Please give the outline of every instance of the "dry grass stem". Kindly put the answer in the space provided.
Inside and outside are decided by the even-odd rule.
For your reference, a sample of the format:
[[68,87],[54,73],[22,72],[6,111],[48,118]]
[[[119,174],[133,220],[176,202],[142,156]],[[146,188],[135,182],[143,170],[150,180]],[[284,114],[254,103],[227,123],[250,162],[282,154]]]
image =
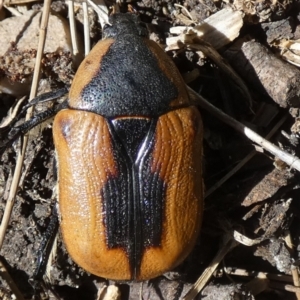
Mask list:
[[21,13],[15,8],[5,5],[3,6],[14,16],[22,16],[22,13]]
[[8,117],[0,124],[0,128],[2,128],[10,124],[11,121],[16,117],[17,113],[18,112],[21,105],[24,101],[26,98],[26,96],[25,96],[21,98],[20,98],[17,103],[15,107],[11,108],[8,113]]
[[84,41],[85,53],[85,57],[89,53],[91,49],[90,38],[90,27],[88,15],[88,9],[87,2],[85,1],[83,2],[82,3],[83,14],[84,20]]
[[[249,161],[257,154],[257,150],[253,150],[230,171],[207,191],[204,196],[207,197],[213,193],[215,191],[238,171]],[[271,138],[279,129],[284,123],[287,119],[287,115],[284,115],[271,130],[267,135],[266,138],[267,139]]]
[[15,299],[20,300],[25,300],[22,294],[19,290],[8,272],[3,263],[1,259],[0,260],[0,275],[5,282],[7,283],[15,297]]
[[[28,134],[22,137],[21,150],[18,154],[16,165],[10,191],[2,220],[0,227],[0,250],[3,244],[6,230],[8,225],[15,199],[21,175],[22,165],[23,167],[24,156],[26,149],[28,141]],[[40,28],[40,33],[34,72],[30,95],[30,100],[36,96],[41,66],[41,60],[45,43],[46,37],[46,30],[48,22],[50,10],[51,0],[45,0],[42,17]],[[31,118],[34,107],[29,108],[26,116],[26,120]]]
[[199,278],[190,290],[185,296],[182,300],[193,300],[201,291],[205,286],[220,263],[229,251],[230,252],[236,245],[237,247],[238,243],[229,237],[225,242],[223,246],[219,251],[208,267],[207,267]]
[[254,278],[246,284],[245,285],[247,288],[251,293],[251,294],[255,296],[261,293],[269,288],[269,280],[266,278]]
[[74,11],[74,5],[73,0],[68,0],[67,2],[68,6],[69,20],[70,29],[72,45],[73,53],[74,57],[75,56],[79,53],[78,47],[78,43],[76,29]]
[[97,0],[93,1],[91,0],[87,0],[87,2],[95,11],[98,15],[99,21],[103,29],[104,25],[109,23],[108,20],[108,10],[106,5],[104,1],[102,0]]
[[280,274],[275,274],[263,272],[252,271],[244,270],[246,269],[232,268],[227,266],[227,267],[224,268],[225,273],[229,275],[247,277],[252,277],[259,278],[263,279],[266,278],[273,281],[278,281],[290,283],[294,283],[293,282],[292,276],[288,275]]
[[299,171],[300,171],[300,162],[299,158],[286,152],[282,150],[278,147],[265,139],[249,128],[231,117],[220,110],[211,104],[205,99],[198,94],[190,88],[188,87],[189,92],[191,97],[195,99],[195,104],[196,104],[208,111],[213,115],[220,120],[233,128],[244,135],[249,139],[273,155],[277,157],[291,167]]

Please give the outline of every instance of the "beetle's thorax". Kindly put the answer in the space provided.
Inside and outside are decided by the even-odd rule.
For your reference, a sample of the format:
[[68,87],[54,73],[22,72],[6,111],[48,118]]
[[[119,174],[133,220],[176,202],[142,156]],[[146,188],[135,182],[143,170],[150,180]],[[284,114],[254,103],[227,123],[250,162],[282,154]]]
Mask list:
[[[171,101],[177,98],[178,94],[175,86],[160,69],[154,56],[146,46],[141,37],[133,34],[128,34],[117,37],[109,47],[99,66],[97,73],[87,74],[88,70],[88,65],[84,71],[86,76],[90,76],[90,80],[73,99],[72,90],[70,91],[70,107],[90,111],[103,116],[111,118],[119,116],[145,116],[152,117],[160,115],[167,111]],[[73,102],[74,98],[76,102],[74,106]],[[97,45],[94,49],[97,51]]]

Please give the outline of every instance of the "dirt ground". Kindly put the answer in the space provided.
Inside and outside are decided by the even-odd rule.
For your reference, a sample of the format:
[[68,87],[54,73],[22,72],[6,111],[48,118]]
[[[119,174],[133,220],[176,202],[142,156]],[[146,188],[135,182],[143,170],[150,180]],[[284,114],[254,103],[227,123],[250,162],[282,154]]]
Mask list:
[[[228,241],[238,240],[221,262],[197,299],[300,299],[300,284],[297,280],[300,250],[300,231],[299,172],[258,146],[254,147],[254,143],[204,110],[200,109],[204,126],[204,161],[203,177],[206,189],[204,216],[201,233],[193,251],[179,267],[164,276],[142,283],[116,283],[88,274],[74,263],[68,255],[59,234],[57,245],[57,252],[52,264],[50,278],[51,290],[47,287],[50,299],[74,300],[79,299],[96,300],[97,291],[105,286],[116,284],[121,295],[119,299],[181,299]],[[217,50],[222,57],[226,58],[244,81],[251,94],[252,102],[248,101],[236,84],[215,61],[188,48],[168,52],[185,78],[194,71],[196,75],[187,84],[218,108],[263,136],[274,130],[270,141],[281,149],[299,157],[299,130],[300,85],[298,79],[298,66],[293,66],[296,75],[284,89],[284,95],[288,90],[295,89],[294,95],[283,103],[276,100],[277,94],[283,92],[276,90],[286,78],[278,69],[266,75],[268,83],[260,85],[261,77],[251,80],[251,74],[246,72],[247,66],[238,55],[233,58],[230,52],[233,42]],[[25,299],[46,299],[44,294],[36,293],[29,282],[36,268],[37,252],[50,219],[52,209],[56,202],[54,167],[54,152],[50,120],[30,133],[28,146],[18,192],[1,251],[0,260]],[[184,15],[186,19],[192,17],[194,23],[201,24],[204,19],[226,7],[230,7],[243,12],[243,25],[235,42],[249,37],[267,49],[278,59],[283,61],[282,50],[278,45],[298,40],[300,31],[300,4],[296,1],[251,1],[245,0],[223,1],[196,0],[176,1],[171,0],[145,1],[123,1],[122,10],[126,11],[129,2],[148,26],[152,38],[163,46],[172,26],[186,25],[178,15]],[[65,50],[52,54],[47,54],[42,63],[42,78],[40,92],[57,89],[69,85],[76,71],[76,63]],[[35,51],[19,52],[17,45],[11,45],[10,51],[0,58],[0,79],[8,77],[18,89],[18,83],[31,82],[33,69],[21,66],[35,57]],[[4,213],[16,160],[16,151],[21,145],[17,142],[2,155],[0,166],[0,220]],[[3,92],[0,96],[0,121],[10,115],[9,109],[19,101],[18,95],[9,95]],[[13,299],[3,271],[0,266],[0,299]],[[101,32],[95,13],[90,12],[92,45],[101,37]],[[52,12],[67,20],[67,8],[65,3],[56,0],[52,4]],[[216,189],[212,191],[217,183],[248,156],[249,157],[233,175]],[[80,7],[76,11],[78,33],[83,34],[82,11]],[[39,2],[26,3],[27,9],[41,10],[43,4]],[[3,20],[12,16],[12,12],[3,7]],[[52,104],[37,105],[36,111],[48,109]],[[16,56],[21,67],[10,70]],[[273,94],[265,87],[274,84]],[[109,7],[113,1],[106,1]],[[0,129],[0,138],[4,139]],[[284,96],[278,97],[283,101]]]

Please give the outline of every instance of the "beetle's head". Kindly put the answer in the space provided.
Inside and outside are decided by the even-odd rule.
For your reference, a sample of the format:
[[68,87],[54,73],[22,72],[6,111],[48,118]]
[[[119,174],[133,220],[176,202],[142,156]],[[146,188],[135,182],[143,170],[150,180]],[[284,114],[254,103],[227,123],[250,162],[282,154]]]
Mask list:
[[141,22],[141,21],[137,15],[130,13],[122,14],[124,13],[115,13],[117,14],[112,14],[109,18],[109,24],[106,24],[103,29],[103,37],[106,38],[114,38],[119,35],[130,34],[138,35],[142,37],[148,37],[148,31],[146,27],[145,23]]

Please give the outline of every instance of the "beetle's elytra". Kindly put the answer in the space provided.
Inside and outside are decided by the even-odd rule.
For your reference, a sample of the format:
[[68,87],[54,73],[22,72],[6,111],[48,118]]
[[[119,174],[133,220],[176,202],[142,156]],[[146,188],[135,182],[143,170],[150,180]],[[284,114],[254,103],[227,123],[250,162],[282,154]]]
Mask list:
[[201,118],[197,108],[191,105],[184,82],[172,61],[157,44],[147,38],[147,31],[136,16],[131,14],[115,14],[110,17],[110,25],[104,29],[104,39],[97,44],[79,67],[69,93],[68,107],[57,114],[54,121],[53,132],[58,164],[59,203],[62,233],[67,249],[74,261],[90,273],[103,277],[116,280],[143,280],[153,278],[175,267],[189,254],[196,240],[201,222],[203,190],[201,177],[202,141],[202,127]]

